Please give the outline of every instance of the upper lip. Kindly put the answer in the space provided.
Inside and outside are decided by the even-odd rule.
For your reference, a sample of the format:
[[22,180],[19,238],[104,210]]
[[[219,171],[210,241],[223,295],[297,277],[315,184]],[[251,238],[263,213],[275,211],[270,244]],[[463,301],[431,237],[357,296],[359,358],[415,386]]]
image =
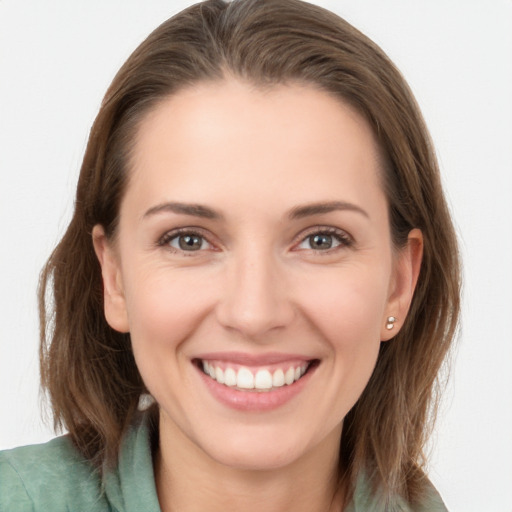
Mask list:
[[261,354],[254,354],[238,352],[209,352],[207,353],[199,354],[193,359],[200,359],[206,361],[213,360],[248,366],[260,366],[283,363],[294,361],[299,361],[308,362],[316,358],[313,357],[306,356],[303,354],[281,353],[274,352]]

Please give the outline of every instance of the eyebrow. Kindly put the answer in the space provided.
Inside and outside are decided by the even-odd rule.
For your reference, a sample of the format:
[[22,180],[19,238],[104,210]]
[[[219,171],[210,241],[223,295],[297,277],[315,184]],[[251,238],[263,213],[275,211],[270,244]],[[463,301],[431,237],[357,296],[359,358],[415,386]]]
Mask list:
[[[165,202],[152,207],[145,212],[142,218],[144,219],[148,217],[162,213],[170,213],[183,214],[203,218],[215,220],[221,220],[224,218],[222,214],[209,207],[198,204],[175,202]],[[354,204],[342,201],[333,201],[329,202],[314,203],[295,207],[290,211],[288,216],[291,220],[295,220],[315,215],[319,215],[329,213],[335,211],[352,211],[359,213],[368,218],[370,217],[366,211]]]
[[169,213],[183,214],[208,219],[219,220],[224,217],[218,212],[204,205],[176,202],[166,202],[152,207],[145,212],[142,218],[144,219],[157,214],[171,212]]
[[354,204],[342,201],[332,201],[330,202],[314,203],[296,207],[291,210],[288,217],[293,220],[315,215],[326,214],[335,211],[352,211],[363,215],[364,217],[369,218],[368,214],[365,210]]

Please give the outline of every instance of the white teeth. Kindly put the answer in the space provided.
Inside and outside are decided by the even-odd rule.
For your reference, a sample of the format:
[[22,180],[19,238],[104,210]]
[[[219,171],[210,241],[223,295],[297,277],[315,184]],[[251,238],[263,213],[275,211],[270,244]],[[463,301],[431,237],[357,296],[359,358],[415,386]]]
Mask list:
[[218,367],[216,367],[215,370],[215,378],[219,383],[223,384],[225,381],[224,373],[222,369]]
[[246,368],[240,368],[237,375],[237,387],[243,389],[254,389],[254,377],[250,370]]
[[255,389],[268,389],[272,388],[273,383],[273,379],[271,373],[267,370],[260,370],[255,374],[254,385]]
[[285,382],[287,385],[291,385],[294,382],[295,378],[295,371],[293,367],[291,367],[286,371],[285,376]]
[[272,383],[273,387],[282,387],[285,383],[284,373],[282,369],[277,369],[274,373],[272,377]]
[[227,368],[224,373],[224,384],[228,386],[233,387],[237,385],[237,376],[235,371],[231,368]]
[[240,367],[237,371],[230,367],[224,369],[206,361],[202,361],[203,372],[216,381],[229,387],[236,387],[240,389],[244,389],[269,390],[292,384],[303,376],[308,368],[308,364],[296,367],[290,367],[285,371],[279,368],[272,373],[267,369],[258,370],[255,374],[247,367]]

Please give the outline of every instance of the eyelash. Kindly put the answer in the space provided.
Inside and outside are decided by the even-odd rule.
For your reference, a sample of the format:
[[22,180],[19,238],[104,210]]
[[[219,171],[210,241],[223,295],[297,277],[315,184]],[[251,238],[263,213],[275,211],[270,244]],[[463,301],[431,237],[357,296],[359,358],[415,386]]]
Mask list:
[[[333,227],[316,227],[311,229],[305,234],[301,234],[299,240],[292,246],[295,248],[315,236],[327,236],[336,239],[338,245],[325,249],[316,250],[312,247],[303,250],[309,250],[321,254],[329,254],[341,248],[350,248],[354,243],[353,238],[344,231]],[[165,248],[174,253],[178,253],[183,255],[190,256],[197,252],[203,252],[202,248],[189,251],[173,247],[169,244],[174,240],[185,235],[198,237],[212,247],[215,247],[201,231],[196,228],[180,228],[166,233],[158,240],[157,245]]]
[[204,241],[211,246],[214,246],[203,233],[199,229],[195,228],[180,228],[166,233],[158,240],[157,244],[159,247],[163,247],[169,250],[174,253],[179,253],[183,255],[190,256],[197,252],[202,252],[202,249],[189,251],[179,249],[171,246],[170,244],[173,240],[185,235],[199,237]]
[[354,239],[344,231],[337,228],[329,227],[315,227],[305,234],[300,234],[300,241],[294,246],[300,245],[315,236],[320,236],[325,235],[336,239],[338,243],[337,246],[326,249],[316,250],[312,248],[306,249],[322,254],[329,254],[341,248],[348,248],[354,245]]

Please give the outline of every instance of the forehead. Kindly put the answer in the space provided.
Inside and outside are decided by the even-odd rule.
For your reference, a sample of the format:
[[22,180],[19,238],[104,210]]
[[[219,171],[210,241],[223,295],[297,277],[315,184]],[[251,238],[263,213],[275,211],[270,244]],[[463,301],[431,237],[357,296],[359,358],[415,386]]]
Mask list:
[[[320,139],[325,143],[318,148],[324,150],[330,143],[343,144],[340,135],[345,139],[357,138],[368,146],[375,146],[375,141],[370,126],[358,112],[346,102],[330,93],[309,84],[296,83],[261,86],[234,78],[228,78],[223,80],[202,82],[183,89],[159,102],[143,119],[139,126],[136,138],[137,145],[148,143],[148,139],[164,131],[178,139],[192,134],[198,141],[227,144],[246,135],[253,136],[255,142],[277,143],[284,146],[288,139],[292,144],[302,139],[306,142]],[[273,127],[285,130],[277,140],[268,129]],[[264,141],[265,131],[271,140]]]
[[259,88],[239,80],[227,79],[222,81],[202,83],[185,89],[163,100],[142,121],[137,132],[131,164],[131,184],[153,196],[169,194],[179,195],[193,192],[194,198],[185,197],[184,200],[208,201],[214,193],[244,195],[244,191],[273,195],[276,201],[284,202],[289,195],[302,202],[314,200],[316,195],[334,195],[332,186],[342,192],[352,179],[352,195],[364,196],[370,187],[381,189],[379,176],[381,167],[378,148],[372,130],[363,117],[347,104],[330,94],[308,85],[294,84]]

